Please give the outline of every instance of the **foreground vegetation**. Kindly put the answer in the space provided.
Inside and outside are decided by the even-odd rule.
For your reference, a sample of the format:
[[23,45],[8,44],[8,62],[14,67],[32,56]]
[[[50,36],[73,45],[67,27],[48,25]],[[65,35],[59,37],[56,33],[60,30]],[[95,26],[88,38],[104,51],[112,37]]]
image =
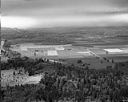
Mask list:
[[79,68],[73,65],[69,66],[62,65],[61,63],[52,63],[48,61],[50,60],[44,59],[37,59],[35,60],[24,57],[25,58],[20,58],[8,60],[7,64],[3,62],[1,64],[1,68],[2,70],[23,68],[31,75],[42,73],[45,73],[45,75],[42,79],[39,84],[33,85],[35,84],[27,85],[15,86],[11,87],[7,86],[6,88],[2,88],[1,90],[2,102],[39,102],[37,101],[46,102],[67,102],[65,101],[74,102],[119,102],[122,100],[128,100],[128,71],[128,62],[116,63],[115,64],[115,68],[111,69],[111,68],[108,69],[98,70],[86,68]]

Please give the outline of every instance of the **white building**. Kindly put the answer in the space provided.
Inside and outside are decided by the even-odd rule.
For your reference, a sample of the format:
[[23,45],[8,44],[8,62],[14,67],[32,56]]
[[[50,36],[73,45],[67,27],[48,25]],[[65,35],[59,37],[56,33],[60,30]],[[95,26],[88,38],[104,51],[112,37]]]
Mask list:
[[116,53],[120,54],[118,53],[123,53],[123,50],[122,50],[118,48],[114,48],[112,49],[103,49],[109,54],[118,54]]

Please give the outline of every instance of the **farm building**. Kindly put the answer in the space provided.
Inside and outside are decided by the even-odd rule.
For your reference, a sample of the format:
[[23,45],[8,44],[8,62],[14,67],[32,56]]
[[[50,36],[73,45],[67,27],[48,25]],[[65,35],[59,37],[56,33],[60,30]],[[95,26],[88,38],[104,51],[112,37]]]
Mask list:
[[112,48],[114,49],[103,49],[109,54],[115,54],[119,53],[120,54],[128,51],[126,50],[125,50],[117,48]]

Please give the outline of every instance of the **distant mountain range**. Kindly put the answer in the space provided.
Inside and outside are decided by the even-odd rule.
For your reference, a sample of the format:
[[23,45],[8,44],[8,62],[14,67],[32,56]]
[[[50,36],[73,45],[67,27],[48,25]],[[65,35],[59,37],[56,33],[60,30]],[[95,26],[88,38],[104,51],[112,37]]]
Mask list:
[[1,34],[4,35],[8,35],[9,34],[10,35],[14,34],[18,34],[22,32],[22,30],[17,28],[10,28],[2,27],[1,30]]
[[118,43],[127,42],[128,44],[128,27],[126,26],[115,26],[117,27],[112,26],[110,27],[67,27],[49,28],[39,28],[27,29],[9,28],[1,28],[1,38],[9,40],[10,42],[14,44],[19,43],[26,43],[28,42],[48,44],[56,44],[79,43],[87,44],[96,43],[101,43],[101,45],[104,41],[106,43],[113,42]]
[[2,27],[1,29],[1,33],[2,35],[7,34],[19,34],[27,31],[31,32],[35,32],[37,31],[40,32],[38,31],[45,32],[70,32],[74,31],[79,32],[80,31],[84,31],[93,30],[91,31],[96,30],[101,30],[99,31],[108,30],[128,30],[128,26],[110,26],[106,27],[62,27],[48,28],[34,28],[26,29],[12,28]]

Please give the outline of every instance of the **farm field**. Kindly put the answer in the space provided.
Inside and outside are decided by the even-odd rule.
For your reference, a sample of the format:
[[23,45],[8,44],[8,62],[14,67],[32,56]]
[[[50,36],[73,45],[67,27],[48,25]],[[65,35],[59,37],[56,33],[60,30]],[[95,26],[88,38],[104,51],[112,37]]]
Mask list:
[[121,45],[115,46],[114,45],[108,46],[98,46],[90,47],[78,46],[74,46],[70,44],[68,45],[39,45],[31,44],[31,46],[28,44],[22,44],[20,45],[19,43],[18,47],[14,45],[11,48],[12,51],[16,51],[20,53],[21,53],[22,56],[35,57],[35,58],[42,57],[50,58],[51,60],[51,58],[56,59],[56,58],[59,59],[76,58],[94,57],[100,57],[98,58],[107,56],[109,57],[112,56],[128,56],[128,45],[123,45],[119,46]]
[[[74,65],[80,67],[88,67],[92,69],[100,69],[114,67],[114,63],[112,62],[123,62],[128,61],[128,49],[127,45],[121,45],[123,46],[118,45],[114,46],[115,45],[107,46],[99,46],[90,47],[78,46],[74,46],[70,44],[71,45],[39,45],[31,44],[31,47],[26,45],[30,45],[29,44],[25,44],[22,48],[23,44],[19,44],[17,48],[16,49],[14,45],[13,47],[15,48],[10,49],[19,52],[23,57],[26,56],[34,59],[37,58],[45,58],[51,60],[52,62],[56,61],[62,63],[66,65]],[[81,60],[81,63],[78,62],[78,60]],[[40,48],[37,47],[39,46]]]
[[[9,44],[11,45],[11,50],[19,52],[22,56],[26,56],[32,58],[45,58],[57,61],[63,62],[65,59],[64,63],[68,63],[70,64],[75,63],[74,60],[83,59],[88,63],[93,64],[92,67],[98,67],[98,69],[101,65],[101,59],[106,58],[110,60],[112,60],[112,59],[116,62],[128,61],[128,31],[127,27],[123,27],[119,26],[121,27],[96,27],[88,28],[90,27],[84,28],[61,28],[41,29],[28,29],[26,30],[20,29],[2,28],[1,36],[3,39],[7,39]],[[107,66],[111,65],[111,61],[108,65],[108,62],[104,61],[105,65],[103,63],[102,66]],[[94,58],[99,58],[97,59]]]

